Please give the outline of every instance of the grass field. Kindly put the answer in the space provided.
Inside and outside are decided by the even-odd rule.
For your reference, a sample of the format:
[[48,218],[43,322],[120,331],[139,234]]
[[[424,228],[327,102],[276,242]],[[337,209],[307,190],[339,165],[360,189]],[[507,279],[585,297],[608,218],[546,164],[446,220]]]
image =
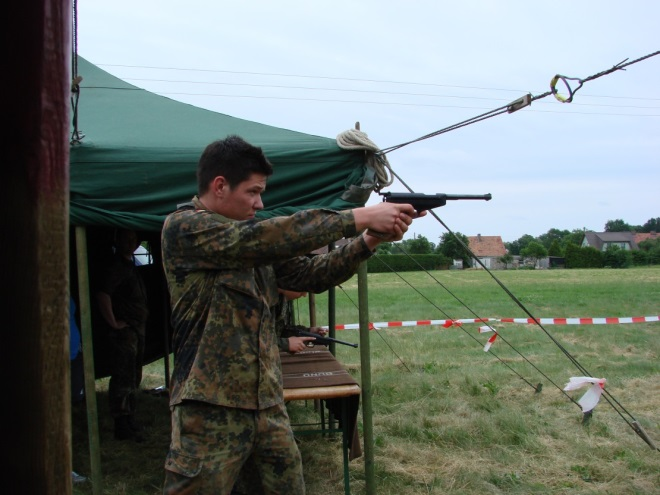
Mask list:
[[[651,450],[612,406],[602,399],[589,422],[583,424],[581,410],[561,390],[571,376],[583,375],[540,328],[531,325],[494,324],[501,336],[488,354],[482,348],[488,336],[477,333],[478,324],[459,327],[407,327],[370,332],[371,354],[376,494],[411,494],[660,494],[660,452]],[[610,325],[548,325],[546,329],[592,376],[607,378],[606,389],[625,411],[639,422],[656,444],[660,446],[660,365],[660,322]],[[660,314],[660,268],[637,268],[625,270],[498,271],[494,274],[537,318],[654,316]],[[527,316],[485,272],[469,270],[401,274],[374,274],[369,276],[370,321],[386,321]],[[112,423],[106,412],[105,380],[97,381],[105,494],[158,494],[163,480],[163,462],[169,443],[168,399],[145,392],[140,398],[140,419],[148,425],[145,444],[118,442],[112,438]],[[341,453],[338,440],[306,436],[300,438],[308,494],[343,494]],[[84,406],[74,407],[74,471],[89,474]],[[357,323],[357,281],[353,278],[337,290],[337,324]],[[337,356],[360,382],[360,350],[338,346]],[[352,494],[365,493],[364,459],[355,459],[350,468]],[[145,367],[144,390],[163,385],[162,362]],[[310,403],[289,403],[293,423],[315,415]],[[319,324],[327,322],[326,294],[315,297]],[[338,331],[339,339],[359,342],[357,330]],[[74,493],[91,494],[89,483],[75,484]],[[297,305],[303,314],[307,307],[304,300]],[[576,401],[585,391],[570,393]],[[538,383],[544,386],[539,394],[533,388]]]

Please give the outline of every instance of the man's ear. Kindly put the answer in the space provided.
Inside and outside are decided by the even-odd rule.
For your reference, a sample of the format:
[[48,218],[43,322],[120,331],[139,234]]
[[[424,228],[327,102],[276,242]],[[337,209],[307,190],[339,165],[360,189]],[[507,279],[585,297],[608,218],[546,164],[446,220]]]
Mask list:
[[215,197],[222,197],[228,189],[228,183],[224,176],[216,176],[213,180],[211,184],[211,189]]

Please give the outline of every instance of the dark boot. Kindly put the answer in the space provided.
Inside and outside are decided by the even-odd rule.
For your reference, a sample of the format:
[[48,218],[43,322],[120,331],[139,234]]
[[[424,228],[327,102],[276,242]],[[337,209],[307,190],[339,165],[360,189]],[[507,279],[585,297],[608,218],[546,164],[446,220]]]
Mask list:
[[137,432],[132,430],[129,423],[129,416],[120,416],[115,419],[115,428],[114,435],[117,440],[133,440],[140,443],[144,440],[142,436]]
[[128,416],[128,425],[130,429],[134,432],[142,432],[144,431],[144,427],[139,423],[135,420],[134,416]]

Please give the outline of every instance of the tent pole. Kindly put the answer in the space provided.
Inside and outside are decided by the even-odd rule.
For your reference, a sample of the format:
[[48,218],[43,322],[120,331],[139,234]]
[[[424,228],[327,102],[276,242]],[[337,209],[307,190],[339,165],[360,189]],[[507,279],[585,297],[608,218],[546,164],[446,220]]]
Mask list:
[[93,494],[99,495],[103,492],[101,466],[99,429],[98,424],[98,414],[96,396],[92,335],[90,291],[87,249],[86,228],[78,225],[75,229],[78,284],[83,356],[85,389],[90,457],[91,478]]
[[359,321],[360,343],[361,373],[362,407],[363,417],[365,468],[366,491],[367,495],[372,495],[376,494],[375,485],[373,438],[372,398],[370,352],[369,318],[368,305],[367,261],[361,263],[357,273],[358,280]]
[[315,294],[311,293],[310,292],[308,299],[309,315],[310,327],[312,327],[317,326],[316,311],[316,305]]
[[165,285],[165,291],[163,295],[164,328],[164,340],[163,344],[164,352],[164,362],[165,384],[168,393],[170,389],[170,355],[171,351],[169,343],[170,316],[168,294],[169,294],[166,281],[161,282]]
[[[375,483],[373,429],[373,419],[371,377],[369,324],[368,297],[367,266],[366,260],[360,266],[357,273],[358,277],[359,330],[360,337],[361,379],[364,441],[365,471],[366,491],[367,495],[372,495],[376,494]],[[355,129],[360,131],[360,122],[355,122]]]
[[[331,286],[328,291],[328,323],[329,335],[332,339],[336,337],[336,286]],[[328,424],[330,429],[335,429],[335,420],[331,411],[329,414],[329,420]],[[334,356],[336,356],[336,342],[331,342],[329,346],[329,352]],[[328,253],[335,249],[335,243],[333,242],[328,245]]]
[[[328,323],[329,335],[332,339],[336,337],[336,287],[332,286],[328,291]],[[336,356],[336,342],[331,342],[329,346],[329,350],[333,356]],[[335,249],[335,242],[328,244],[328,253]]]

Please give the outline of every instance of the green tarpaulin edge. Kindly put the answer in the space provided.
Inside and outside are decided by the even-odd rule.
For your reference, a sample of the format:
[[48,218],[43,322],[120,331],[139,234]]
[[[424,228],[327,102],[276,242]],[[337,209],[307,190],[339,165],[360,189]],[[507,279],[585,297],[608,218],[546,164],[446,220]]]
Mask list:
[[70,218],[72,226],[91,226],[128,227],[136,230],[159,231],[166,215],[175,210],[178,204],[190,201],[197,189],[195,173],[197,162],[205,146],[214,140],[235,134],[262,148],[275,169],[264,195],[265,210],[258,216],[267,217],[292,213],[301,209],[314,208],[346,209],[365,205],[370,190],[346,200],[346,191],[359,188],[367,171],[364,152],[342,150],[334,139],[306,134],[233,117],[172,100],[138,88],[108,73],[79,57],[77,67],[82,79],[75,116],[77,134],[70,151]]

